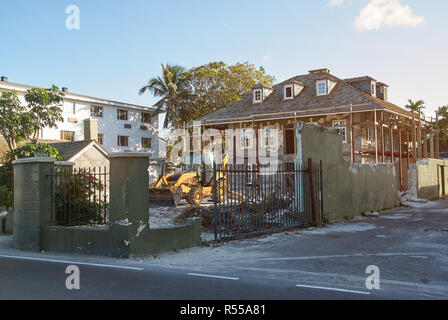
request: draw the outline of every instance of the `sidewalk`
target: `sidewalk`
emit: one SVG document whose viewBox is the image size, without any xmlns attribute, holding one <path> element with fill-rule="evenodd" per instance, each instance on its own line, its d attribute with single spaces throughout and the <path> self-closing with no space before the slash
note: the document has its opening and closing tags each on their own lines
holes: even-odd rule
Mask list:
<svg viewBox="0 0 448 320">
<path fill-rule="evenodd" d="M 368 265 L 377 265 L 381 272 L 381 290 L 389 297 L 416 299 L 434 298 L 441 299 L 448 299 L 448 200 L 423 204 L 417 204 L 415 208 L 402 207 L 380 213 L 379 217 L 359 217 L 352 220 L 333 224 L 322 228 L 299 230 L 255 238 L 226 242 L 216 245 L 193 248 L 161 255 L 156 257 L 136 257 L 132 259 L 118 259 L 92 256 L 68 255 L 49 253 L 30 253 L 10 248 L 12 236 L 0 235 L 0 254 L 46 258 L 118 264 L 136 267 L 154 267 L 179 270 L 230 277 L 266 279 L 280 283 L 290 283 L 311 286 L 342 288 L 349 290 L 366 290 L 365 283 L 367 276 L 365 272 Z"/>
<path fill-rule="evenodd" d="M 413 208 L 403 207 L 381 212 L 379 217 L 359 217 L 349 221 L 333 224 L 323 228 L 288 232 L 263 237 L 227 242 L 217 246 L 193 248 L 176 253 L 165 254 L 155 258 L 143 259 L 143 262 L 174 268 L 187 268 L 202 272 L 224 274 L 228 276 L 255 275 L 275 279 L 292 279 L 307 284 L 338 287 L 365 288 L 366 275 L 365 271 L 368 265 L 377 265 L 381 271 L 381 289 L 407 293 L 411 299 L 416 294 L 422 298 L 448 298 L 448 199 L 424 204 L 416 204 Z"/>
</svg>

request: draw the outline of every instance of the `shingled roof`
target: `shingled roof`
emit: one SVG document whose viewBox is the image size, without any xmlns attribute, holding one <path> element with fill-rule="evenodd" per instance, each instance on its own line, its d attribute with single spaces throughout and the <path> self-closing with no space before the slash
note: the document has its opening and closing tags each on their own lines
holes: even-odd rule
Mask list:
<svg viewBox="0 0 448 320">
<path fill-rule="evenodd" d="M 296 117 L 341 113 L 350 112 L 351 105 L 354 111 L 388 110 L 396 112 L 404 115 L 411 116 L 410 112 L 398 106 L 370 95 L 361 90 L 356 88 L 339 78 L 334 76 L 327 72 L 318 72 L 305 75 L 300 75 L 289 79 L 274 86 L 274 90 L 262 103 L 252 104 L 252 92 L 250 91 L 243 94 L 240 101 L 236 102 L 229 106 L 209 114 L 200 119 L 207 124 L 216 123 L 216 124 L 223 123 L 239 122 L 255 120 L 264 120 Z M 283 100 L 283 86 L 294 81 L 303 83 L 305 87 L 295 99 L 291 100 Z M 327 79 L 337 83 L 330 94 L 322 96 L 316 96 L 316 80 Z"/>
<path fill-rule="evenodd" d="M 64 161 L 69 161 L 76 155 L 81 152 L 92 144 L 93 144 L 98 148 L 104 152 L 106 154 L 108 154 L 108 151 L 94 140 L 85 140 L 83 141 L 64 142 L 50 143 L 51 147 L 52 146 L 57 149 L 58 149 L 59 153 L 63 160 Z"/>
</svg>

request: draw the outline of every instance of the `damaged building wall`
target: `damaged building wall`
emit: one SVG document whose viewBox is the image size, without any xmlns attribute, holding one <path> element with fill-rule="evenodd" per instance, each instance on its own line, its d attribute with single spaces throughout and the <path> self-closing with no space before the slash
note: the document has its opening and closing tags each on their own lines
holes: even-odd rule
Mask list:
<svg viewBox="0 0 448 320">
<path fill-rule="evenodd" d="M 302 135 L 302 160 L 311 158 L 315 161 L 323 160 L 323 185 L 324 219 L 328 221 L 335 221 L 350 217 L 355 217 L 367 211 L 378 211 L 399 206 L 398 189 L 394 165 L 389 163 L 377 164 L 352 164 L 344 159 L 342 137 L 336 129 L 321 126 L 305 125 L 297 131 Z"/>
<path fill-rule="evenodd" d="M 420 159 L 416 164 L 412 164 L 408 174 L 409 184 L 409 192 L 413 197 L 430 200 L 435 200 L 447 195 L 448 191 L 448 160 L 426 159 Z"/>
</svg>

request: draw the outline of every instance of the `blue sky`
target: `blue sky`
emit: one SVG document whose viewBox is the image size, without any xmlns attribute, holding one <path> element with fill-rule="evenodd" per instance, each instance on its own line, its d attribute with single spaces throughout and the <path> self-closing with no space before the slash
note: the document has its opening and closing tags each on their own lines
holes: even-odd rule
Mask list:
<svg viewBox="0 0 448 320">
<path fill-rule="evenodd" d="M 446 59 L 448 24 L 446 19 L 448 0 L 277 0 L 228 0 L 224 1 L 186 0 L 169 1 L 133 0 L 91 0 L 87 1 L 43 0 L 2 0 L 0 15 L 0 74 L 8 76 L 10 81 L 40 86 L 56 85 L 68 87 L 73 92 L 151 106 L 156 101 L 148 94 L 139 97 L 138 90 L 151 77 L 160 73 L 160 63 L 170 62 L 183 65 L 188 68 L 219 60 L 229 63 L 249 61 L 257 66 L 263 66 L 280 81 L 316 68 L 327 67 L 340 78 L 368 75 L 390 85 L 389 95 L 392 102 L 403 106 L 408 98 L 425 100 L 430 112 L 434 107 L 448 104 L 447 84 L 448 64 Z M 68 5 L 77 5 L 80 10 L 80 30 L 69 30 L 65 27 L 66 15 L 65 10 Z"/>
</svg>

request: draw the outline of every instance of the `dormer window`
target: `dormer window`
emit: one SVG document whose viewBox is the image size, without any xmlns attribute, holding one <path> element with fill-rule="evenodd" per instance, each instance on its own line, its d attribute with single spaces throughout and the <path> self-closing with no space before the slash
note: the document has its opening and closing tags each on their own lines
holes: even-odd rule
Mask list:
<svg viewBox="0 0 448 320">
<path fill-rule="evenodd" d="M 322 81 L 317 81 L 316 85 L 317 93 L 318 96 L 325 95 L 327 95 L 327 81 L 325 80 L 320 80 Z"/>
<path fill-rule="evenodd" d="M 284 87 L 284 99 L 292 99 L 294 96 L 293 85 L 288 85 Z"/>
<path fill-rule="evenodd" d="M 256 103 L 262 102 L 262 91 L 261 89 L 257 89 L 253 91 L 253 102 Z"/>
<path fill-rule="evenodd" d="M 372 90 L 371 88 L 371 92 L 372 96 L 376 96 L 376 91 L 375 93 L 376 86 L 373 82 L 371 85 Z"/>
</svg>

